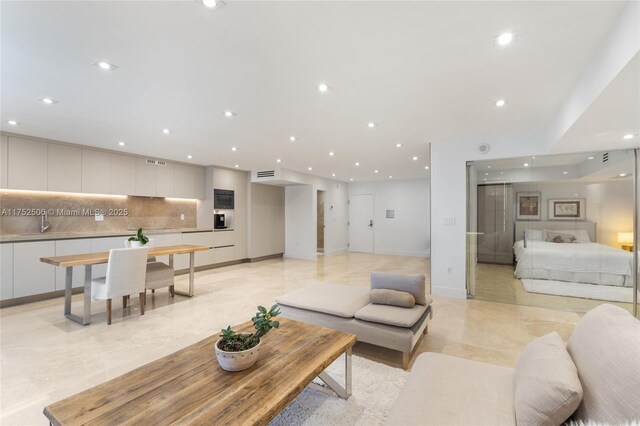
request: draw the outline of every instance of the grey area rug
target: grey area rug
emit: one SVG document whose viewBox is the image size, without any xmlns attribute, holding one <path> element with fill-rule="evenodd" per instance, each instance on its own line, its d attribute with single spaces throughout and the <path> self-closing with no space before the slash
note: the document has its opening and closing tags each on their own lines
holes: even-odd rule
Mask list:
<svg viewBox="0 0 640 426">
<path fill-rule="evenodd" d="M 347 400 L 315 390 L 307 388 L 288 406 L 271 421 L 270 426 L 313 425 L 378 425 L 383 424 L 385 419 L 396 400 L 407 378 L 408 372 L 360 357 L 354 355 L 352 359 L 352 396 Z M 344 355 L 326 369 L 330 375 L 340 383 L 344 385 Z"/>
</svg>

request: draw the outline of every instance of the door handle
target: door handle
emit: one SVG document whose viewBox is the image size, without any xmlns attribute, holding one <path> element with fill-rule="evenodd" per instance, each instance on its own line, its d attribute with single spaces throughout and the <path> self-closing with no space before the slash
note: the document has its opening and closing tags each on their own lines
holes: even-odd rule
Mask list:
<svg viewBox="0 0 640 426">
<path fill-rule="evenodd" d="M 371 220 L 370 219 L 369 224 L 368 226 L 372 228 L 373 226 L 373 220 Z"/>
</svg>

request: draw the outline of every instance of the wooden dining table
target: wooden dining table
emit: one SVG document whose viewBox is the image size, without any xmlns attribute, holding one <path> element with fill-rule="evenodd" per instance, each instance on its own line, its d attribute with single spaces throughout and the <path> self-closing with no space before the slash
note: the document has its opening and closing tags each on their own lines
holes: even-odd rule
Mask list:
<svg viewBox="0 0 640 426">
<path fill-rule="evenodd" d="M 93 265 L 108 263 L 109 255 L 109 251 L 105 252 L 98 252 L 59 256 L 45 257 L 40 258 L 40 261 L 46 263 L 59 267 L 65 268 L 65 296 L 64 313 L 65 317 L 83 325 L 87 325 L 91 323 L 91 291 L 92 269 Z M 194 293 L 195 252 L 208 250 L 213 248 L 208 246 L 186 245 L 167 246 L 151 247 L 148 253 L 148 257 L 169 256 L 169 266 L 173 267 L 173 259 L 175 254 L 189 254 L 189 283 L 188 292 L 175 291 L 176 294 L 192 297 Z M 71 312 L 73 267 L 78 267 L 85 266 L 85 275 L 83 293 L 83 315 L 79 316 Z"/>
</svg>

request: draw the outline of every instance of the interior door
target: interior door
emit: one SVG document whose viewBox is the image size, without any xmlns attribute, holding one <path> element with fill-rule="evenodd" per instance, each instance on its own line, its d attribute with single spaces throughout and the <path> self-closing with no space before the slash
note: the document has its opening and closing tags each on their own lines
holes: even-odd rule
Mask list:
<svg viewBox="0 0 640 426">
<path fill-rule="evenodd" d="M 349 198 L 349 251 L 354 252 L 369 253 L 373 253 L 374 249 L 374 201 L 372 193 L 363 195 L 351 195 Z"/>
</svg>

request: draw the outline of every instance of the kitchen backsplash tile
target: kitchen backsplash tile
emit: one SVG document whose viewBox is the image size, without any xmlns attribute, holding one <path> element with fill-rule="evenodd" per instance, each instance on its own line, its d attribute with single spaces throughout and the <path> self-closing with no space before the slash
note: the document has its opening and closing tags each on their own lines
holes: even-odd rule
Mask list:
<svg viewBox="0 0 640 426">
<path fill-rule="evenodd" d="M 186 228 L 195 227 L 197 218 L 197 200 L 189 200 L 127 196 L 117 196 L 24 191 L 0 190 L 0 235 L 39 233 L 40 221 L 40 211 L 47 211 L 50 227 L 46 232 L 76 232 L 117 231 L 131 229 Z M 93 213 L 100 210 L 105 213 L 103 222 L 96 222 Z M 184 220 L 180 220 L 180 214 L 184 214 Z"/>
</svg>

